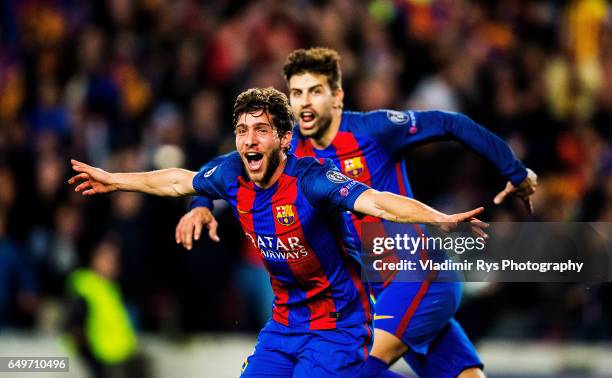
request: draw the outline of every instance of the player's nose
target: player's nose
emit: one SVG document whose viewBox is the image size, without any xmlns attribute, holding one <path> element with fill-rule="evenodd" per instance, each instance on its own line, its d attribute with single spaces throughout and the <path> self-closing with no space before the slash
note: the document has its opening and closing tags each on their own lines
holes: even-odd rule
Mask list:
<svg viewBox="0 0 612 378">
<path fill-rule="evenodd" d="M 249 129 L 244 139 L 245 145 L 250 146 L 254 145 L 257 143 L 256 132 L 254 129 Z"/>
<path fill-rule="evenodd" d="M 311 103 L 311 98 L 312 98 L 310 93 L 306 93 L 303 97 L 302 95 L 302 106 L 305 107 L 310 105 Z"/>
</svg>

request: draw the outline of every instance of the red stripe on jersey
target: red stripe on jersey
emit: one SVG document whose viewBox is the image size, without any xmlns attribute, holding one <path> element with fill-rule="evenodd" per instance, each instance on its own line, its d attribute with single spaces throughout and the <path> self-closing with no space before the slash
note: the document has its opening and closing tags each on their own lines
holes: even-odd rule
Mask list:
<svg viewBox="0 0 612 378">
<path fill-rule="evenodd" d="M 407 196 L 407 192 L 406 188 L 402 171 L 402 167 L 401 165 L 402 163 L 398 161 L 395 165 L 397 178 L 399 187 L 399 194 L 402 196 Z"/>
<path fill-rule="evenodd" d="M 429 260 L 428 254 L 426 249 L 422 248 L 419 251 L 419 259 L 424 262 Z M 393 274 L 388 276 L 384 278 L 384 282 L 383 287 L 386 288 L 390 284 L 392 280 L 395 276 L 398 271 L 393 271 Z M 419 224 L 414 224 L 410 225 L 417 231 L 417 239 L 422 235 L 424 235 L 424 231 Z M 385 259 L 383 256 L 383 262 L 398 262 L 399 260 L 397 254 L 393 253 L 392 255 L 395 259 Z M 428 275 L 427 279 L 430 279 L 432 282 L 438 275 L 437 271 L 433 271 Z"/>
<path fill-rule="evenodd" d="M 351 213 L 351 220 L 360 240 L 363 240 L 363 232 L 362 227 L 363 223 L 381 223 L 382 219 L 378 217 L 370 216 L 366 216 L 360 219 L 355 214 Z"/>
<path fill-rule="evenodd" d="M 412 301 L 408 309 L 404 315 L 398 326 L 395 333 L 398 338 L 401 338 L 407 327 L 410 321 L 417 309 L 422 299 L 426 294 L 431 283 L 436 279 L 438 275 L 438 271 L 431 271 L 426 278 L 422 283 L 420 288 L 415 297 Z M 427 252 L 424 248 L 419 251 L 419 257 L 421 261 L 425 261 L 429 259 Z M 419 224 L 412 225 L 419 235 L 424 234 L 423 230 Z"/>
<path fill-rule="evenodd" d="M 308 245 L 297 207 L 294 205 L 297 198 L 297 178 L 282 174 L 278 181 L 278 187 L 272 198 L 272 208 L 274 219 L 277 215 L 276 206 L 287 205 L 292 205 L 294 213 L 293 223 L 287 226 L 275 219 L 275 227 L 277 238 L 286 240 L 290 237 L 297 238 L 305 250 L 309 252 L 308 256 L 294 262 L 288 261 L 288 265 L 293 274 L 306 291 L 310 313 L 310 329 L 325 329 L 336 328 L 337 318 L 331 317 L 330 313 L 336 313 L 336 307 L 330 291 L 331 284 L 313 249 Z"/>
<path fill-rule="evenodd" d="M 364 327 L 366 328 L 367 334 L 366 340 L 364 342 L 363 348 L 365 359 L 367 359 L 369 355 L 369 348 L 368 348 L 370 345 L 372 337 L 372 332 L 370 328 L 370 324 L 365 324 Z"/>
<path fill-rule="evenodd" d="M 253 238 L 256 238 L 252 209 L 254 205 L 256 192 L 254 190 L 254 186 L 252 182 L 248 182 L 241 177 L 238 177 L 239 187 L 237 194 L 237 210 L 240 223 L 244 231 Z M 276 297 L 273 312 L 273 319 L 281 324 L 288 325 L 288 310 L 286 304 L 289 299 L 289 293 L 271 274 L 271 283 Z M 251 243 L 253 240 L 247 240 L 247 243 Z M 255 248 L 254 244 L 250 244 L 252 248 Z M 261 257 L 260 253 L 257 254 Z"/>
<path fill-rule="evenodd" d="M 353 134 L 349 132 L 339 132 L 332 142 L 332 145 L 335 149 L 341 171 L 349 177 L 366 185 L 371 186 L 371 174 L 364 154 L 358 142 Z M 352 213 L 351 218 L 354 227 L 360 239 L 363 240 L 362 235 L 362 226 L 363 222 L 380 223 L 381 219 L 377 217 L 367 216 L 359 219 Z M 357 166 L 354 159 L 359 159 Z M 359 169 L 362 172 L 358 173 Z"/>
<path fill-rule="evenodd" d="M 357 289 L 364 311 L 366 314 L 366 322 L 372 322 L 372 317 L 370 303 L 369 293 L 364 286 L 360 276 L 350 264 L 350 261 L 346 261 L 347 269 L 349 270 L 353 283 Z M 347 254 L 345 260 L 351 259 Z"/>
<path fill-rule="evenodd" d="M 411 320 L 421 301 L 426 294 L 429 288 L 431 283 L 435 278 L 436 275 L 434 271 L 431 271 L 425 281 L 423 281 L 418 291 L 408 309 L 402 318 L 395 332 L 395 336 L 401 339 L 403 334 L 406 330 Z"/>
<path fill-rule="evenodd" d="M 371 186 L 371 174 L 363 152 L 358 142 L 353 134 L 349 132 L 339 132 L 332 142 L 332 146 L 334 147 L 341 166 L 340 168 L 343 173 L 352 178 L 369 186 Z M 354 159 L 358 159 L 358 165 L 352 164 L 355 162 Z"/>
<path fill-rule="evenodd" d="M 309 138 L 304 138 L 306 139 L 299 138 L 297 146 L 296 145 L 295 155 L 299 157 L 316 157 L 316 155 L 311 142 Z"/>
<path fill-rule="evenodd" d="M 288 292 L 282 285 L 274 276 L 270 274 L 271 280 L 271 284 L 273 291 L 276 296 L 275 305 L 273 309 L 272 319 L 277 322 L 284 325 L 289 325 L 289 312 L 288 308 L 286 304 L 289 300 L 289 296 Z M 269 269 L 264 259 L 264 267 L 265 265 L 269 272 Z"/>
</svg>

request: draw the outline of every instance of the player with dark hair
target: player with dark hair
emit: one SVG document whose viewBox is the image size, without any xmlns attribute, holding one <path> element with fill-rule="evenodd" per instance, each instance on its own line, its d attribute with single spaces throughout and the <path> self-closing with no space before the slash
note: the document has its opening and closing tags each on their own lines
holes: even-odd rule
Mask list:
<svg viewBox="0 0 612 378">
<path fill-rule="evenodd" d="M 531 212 L 532 206 L 530 196 L 535 191 L 537 176 L 517 159 L 505 142 L 464 115 L 439 111 L 405 111 L 379 110 L 366 113 L 343 111 L 343 92 L 338 52 L 325 48 L 298 49 L 289 55 L 283 71 L 289 89 L 291 105 L 299 123 L 292 140 L 292 149 L 297 157 L 311 156 L 323 159 L 328 158 L 346 175 L 375 189 L 412 197 L 403 154 L 406 148 L 426 142 L 443 139 L 457 140 L 489 159 L 509 181 L 505 189 L 495 197 L 494 202 L 500 204 L 508 194 L 515 194 L 523 200 Z M 375 333 L 373 349 L 362 373 L 363 377 L 396 376 L 387 367 L 402 356 L 420 377 L 483 377 L 482 364 L 473 345 L 453 317 L 460 303 L 461 284 L 456 282 L 437 282 L 433 279 L 422 282 L 399 282 L 391 275 L 370 278 L 375 299 Z M 192 210 L 181 219 L 176 232 L 177 241 L 190 249 L 194 236 L 198 239 L 203 226 L 214 223 L 210 199 L 199 197 L 192 202 Z M 346 220 L 353 237 L 359 242 L 362 221 L 379 221 L 372 217 L 359 218 L 347 212 Z M 216 238 L 216 229 L 209 228 L 209 234 Z M 415 235 L 419 235 L 421 230 L 415 230 Z M 386 255 L 392 260 L 395 255 Z"/>
<path fill-rule="evenodd" d="M 249 90 L 239 95 L 234 107 L 233 117 L 237 151 L 215 159 L 198 172 L 175 168 L 143 173 L 109 173 L 74 160 L 71 165 L 77 174 L 68 181 L 76 185 L 75 191 L 90 195 L 120 190 L 134 191 L 163 196 L 183 196 L 197 193 L 229 202 L 247 237 L 259 251 L 270 274 L 275 296 L 272 318 L 261 331 L 255 350 L 245 363 L 242 376 L 316 377 L 357 376 L 368 353 L 371 336 L 371 315 L 367 284 L 360 280 L 360 258 L 342 218 L 345 211 L 380 217 L 402 223 L 438 223 L 443 230 L 450 230 L 462 221 L 469 221 L 473 231 L 483 237 L 485 224 L 473 218 L 484 209 L 480 208 L 461 214 L 445 215 L 417 201 L 390 193 L 377 191 L 344 175 L 328 160 L 322 163 L 312 158 L 299 159 L 285 151 L 290 146 L 292 113 L 285 95 L 271 88 Z"/>
</svg>

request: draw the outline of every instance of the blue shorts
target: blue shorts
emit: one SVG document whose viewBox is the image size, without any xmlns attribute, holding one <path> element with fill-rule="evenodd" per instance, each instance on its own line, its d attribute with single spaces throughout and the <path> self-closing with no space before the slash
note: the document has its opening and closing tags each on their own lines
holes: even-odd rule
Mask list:
<svg viewBox="0 0 612 378">
<path fill-rule="evenodd" d="M 364 324 L 336 329 L 326 330 L 303 330 L 288 327 L 271 320 L 265 326 L 260 333 L 253 353 L 243 365 L 241 377 L 357 377 L 371 347 L 372 339 L 372 331 L 369 325 Z"/>
<path fill-rule="evenodd" d="M 420 377 L 455 377 L 462 371 L 471 367 L 483 367 L 474 347 L 461 327 L 453 318 L 461 299 L 461 282 L 399 282 L 393 281 L 377 296 L 375 306 L 374 327 L 395 335 L 411 349 L 403 357 Z"/>
</svg>

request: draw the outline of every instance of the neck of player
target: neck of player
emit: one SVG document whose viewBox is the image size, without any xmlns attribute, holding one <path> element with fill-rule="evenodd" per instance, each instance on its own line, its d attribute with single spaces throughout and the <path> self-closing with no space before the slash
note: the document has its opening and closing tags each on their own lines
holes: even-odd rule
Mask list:
<svg viewBox="0 0 612 378">
<path fill-rule="evenodd" d="M 342 108 L 334 108 L 332 114 L 332 119 L 329 126 L 325 130 L 320 136 L 313 136 L 311 139 L 312 145 L 317 149 L 324 149 L 328 147 L 332 142 L 338 133 L 340 127 L 342 115 Z"/>
</svg>

